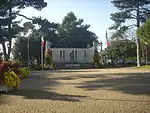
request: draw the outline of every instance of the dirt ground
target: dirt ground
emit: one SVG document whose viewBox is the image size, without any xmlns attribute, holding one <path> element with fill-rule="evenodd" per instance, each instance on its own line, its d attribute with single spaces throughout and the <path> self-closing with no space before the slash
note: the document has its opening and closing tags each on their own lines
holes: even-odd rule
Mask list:
<svg viewBox="0 0 150 113">
<path fill-rule="evenodd" d="M 20 88 L 20 91 L 16 92 L 9 93 L 8 95 L 4 95 L 2 99 L 0 99 L 0 113 L 150 113 L 150 69 L 125 68 L 119 68 L 117 69 L 100 69 L 92 70 L 94 69 L 72 70 L 66 70 L 44 71 L 36 71 L 31 74 L 29 78 L 22 80 Z"/>
</svg>

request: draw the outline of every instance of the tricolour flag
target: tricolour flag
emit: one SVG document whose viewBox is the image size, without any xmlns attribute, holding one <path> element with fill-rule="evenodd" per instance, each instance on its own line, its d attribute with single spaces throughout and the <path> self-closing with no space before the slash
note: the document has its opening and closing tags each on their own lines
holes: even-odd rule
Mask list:
<svg viewBox="0 0 150 113">
<path fill-rule="evenodd" d="M 106 44 L 107 48 L 109 46 L 109 42 L 107 40 Z"/>
<path fill-rule="evenodd" d="M 109 44 L 107 31 L 106 32 L 106 45 L 108 48 Z"/>
<path fill-rule="evenodd" d="M 42 36 L 41 41 L 41 46 L 44 47 L 44 38 Z"/>
</svg>

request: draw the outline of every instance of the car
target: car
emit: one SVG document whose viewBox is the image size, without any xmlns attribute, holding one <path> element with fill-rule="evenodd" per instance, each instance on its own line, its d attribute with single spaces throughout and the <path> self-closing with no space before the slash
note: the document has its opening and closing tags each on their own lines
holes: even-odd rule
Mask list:
<svg viewBox="0 0 150 113">
<path fill-rule="evenodd" d="M 116 65 L 120 65 L 124 64 L 124 60 L 120 60 L 115 63 Z"/>
<path fill-rule="evenodd" d="M 136 65 L 137 64 L 136 61 L 132 60 L 129 60 L 125 62 L 125 64 L 130 65 Z"/>
<path fill-rule="evenodd" d="M 146 65 L 146 60 L 142 60 L 141 63 L 141 64 Z M 150 61 L 147 61 L 147 64 L 150 65 Z"/>
</svg>

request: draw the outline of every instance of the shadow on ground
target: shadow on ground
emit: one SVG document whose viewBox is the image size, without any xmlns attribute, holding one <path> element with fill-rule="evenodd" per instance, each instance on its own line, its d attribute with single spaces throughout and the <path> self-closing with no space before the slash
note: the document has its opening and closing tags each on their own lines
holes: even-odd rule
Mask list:
<svg viewBox="0 0 150 113">
<path fill-rule="evenodd" d="M 22 96 L 26 99 L 41 99 L 52 100 L 61 101 L 78 102 L 85 98 L 86 98 L 86 96 L 76 95 L 67 94 L 59 93 L 55 91 L 56 86 L 63 87 L 63 85 L 72 85 L 75 87 L 80 88 L 87 91 L 92 91 L 104 89 L 110 90 L 115 90 L 120 91 L 124 93 L 136 95 L 150 95 L 150 72 L 148 73 L 105 73 L 99 73 L 93 74 L 88 72 L 83 74 L 78 74 L 74 73 L 74 75 L 69 75 L 69 71 L 65 76 L 65 72 L 63 75 L 59 75 L 59 71 L 54 74 L 49 71 L 45 71 L 41 72 L 33 72 L 31 76 L 28 79 L 22 80 L 20 89 L 22 89 L 18 92 L 11 93 L 8 95 L 13 95 Z M 79 78 L 80 82 L 78 82 L 72 81 Z M 65 82 L 61 82 L 60 80 L 65 80 Z M 69 80 L 73 80 L 71 81 L 73 82 L 68 82 Z"/>
<path fill-rule="evenodd" d="M 114 103 L 114 101 L 127 102 L 145 102 L 149 103 L 150 101 L 150 100 L 139 100 L 141 99 L 137 100 L 133 99 L 134 100 L 130 99 L 105 99 L 97 98 L 94 100 L 107 101 L 113 101 Z"/>
<path fill-rule="evenodd" d="M 54 77 L 49 71 L 44 71 L 46 72 L 36 72 L 32 73 L 32 75 L 28 78 L 21 81 L 20 90 L 16 92 L 11 92 L 7 95 L 10 95 L 23 96 L 23 98 L 28 99 L 44 99 L 49 100 L 64 101 L 75 102 L 79 102 L 82 98 L 86 98 L 86 96 L 75 95 L 63 94 L 55 92 L 55 86 L 63 85 L 57 80 L 70 80 L 73 78 L 69 77 L 57 77 L 59 76 Z"/>
<path fill-rule="evenodd" d="M 125 73 L 127 74 L 123 73 L 119 73 L 121 74 L 114 74 L 113 75 L 109 74 L 108 76 L 114 76 L 114 78 L 109 77 L 103 78 L 105 79 L 100 79 L 101 74 L 97 79 L 89 81 L 86 81 L 82 83 L 78 86 L 75 87 L 80 88 L 87 90 L 88 91 L 100 90 L 101 89 L 114 90 L 123 91 L 121 92 L 130 94 L 139 95 L 150 95 L 150 73 Z M 116 79 L 115 77 L 117 75 Z"/>
<path fill-rule="evenodd" d="M 47 91 L 36 89 L 24 89 L 18 92 L 11 93 L 11 95 L 25 96 L 23 97 L 26 99 L 43 99 L 50 100 L 63 101 L 78 102 L 79 102 L 81 98 L 86 98 L 86 96 L 74 95 L 65 94 L 61 94 L 54 92 Z"/>
<path fill-rule="evenodd" d="M 62 70 L 54 70 L 51 72 L 64 73 L 69 73 L 78 72 L 76 73 L 81 72 L 95 72 L 100 70 L 92 69 L 70 69 L 64 70 L 66 69 Z"/>
<path fill-rule="evenodd" d="M 89 76 L 88 72 L 86 75 L 80 75 L 75 78 L 81 79 L 79 78 L 86 78 L 84 79 L 88 78 L 86 79 L 90 78 L 88 79 L 93 78 L 109 78 L 105 75 L 101 74 L 90 74 Z"/>
</svg>

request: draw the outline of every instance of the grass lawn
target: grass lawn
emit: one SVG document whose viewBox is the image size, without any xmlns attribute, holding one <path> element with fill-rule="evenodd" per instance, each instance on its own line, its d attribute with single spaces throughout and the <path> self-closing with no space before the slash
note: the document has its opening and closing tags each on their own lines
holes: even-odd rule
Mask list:
<svg viewBox="0 0 150 113">
<path fill-rule="evenodd" d="M 140 67 L 141 68 L 150 68 L 150 65 L 146 65 L 148 66 L 145 65 Z"/>
</svg>

